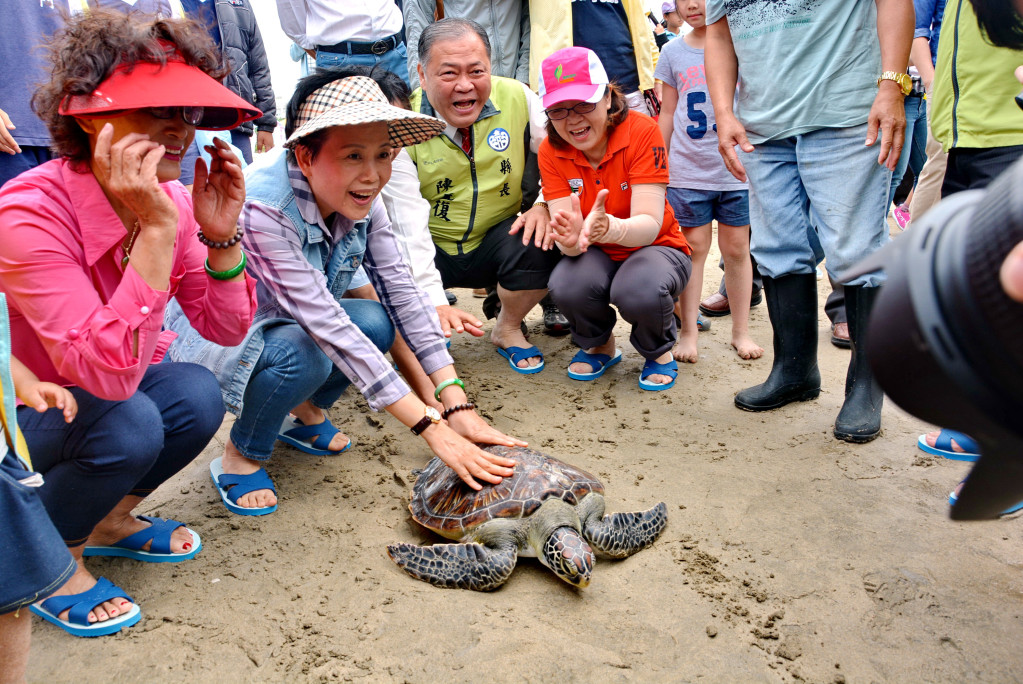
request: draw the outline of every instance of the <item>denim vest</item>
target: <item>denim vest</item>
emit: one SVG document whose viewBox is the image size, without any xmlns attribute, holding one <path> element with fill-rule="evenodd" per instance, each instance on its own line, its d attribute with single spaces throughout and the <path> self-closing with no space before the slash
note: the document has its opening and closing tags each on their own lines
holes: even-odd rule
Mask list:
<svg viewBox="0 0 1023 684">
<path fill-rule="evenodd" d="M 323 272 L 331 295 L 340 302 L 365 254 L 369 220 L 359 221 L 335 244 L 319 225 L 306 222 L 301 215 L 289 177 L 285 148 L 277 148 L 261 156 L 245 170 L 246 204 L 259 204 L 282 213 L 295 229 L 301 240 L 303 255 L 311 268 Z M 264 331 L 271 327 L 295 322 L 263 286 L 259 286 L 257 311 L 251 328 L 242 344 L 235 347 L 223 347 L 204 339 L 190 324 L 175 300 L 168 302 L 164 326 L 179 334 L 168 351 L 171 360 L 197 363 L 210 369 L 219 381 L 226 408 L 237 416 L 242 412 L 244 393 L 253 369 L 262 352 Z M 250 261 L 249 274 L 258 281 L 261 274 L 254 271 Z M 250 242 L 243 237 L 243 246 L 249 250 Z"/>
</svg>

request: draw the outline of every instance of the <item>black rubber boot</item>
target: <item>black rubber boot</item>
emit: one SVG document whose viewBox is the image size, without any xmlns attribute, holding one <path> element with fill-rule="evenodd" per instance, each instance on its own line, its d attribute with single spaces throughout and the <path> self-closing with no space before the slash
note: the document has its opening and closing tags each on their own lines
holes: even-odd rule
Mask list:
<svg viewBox="0 0 1023 684">
<path fill-rule="evenodd" d="M 872 372 L 867 359 L 865 340 L 868 319 L 879 289 L 875 287 L 847 286 L 845 292 L 852 352 L 846 380 L 846 397 L 835 424 L 834 435 L 837 439 L 855 443 L 864 443 L 873 440 L 881 433 L 881 414 L 884 395 Z"/>
<path fill-rule="evenodd" d="M 741 409 L 751 411 L 765 411 L 778 408 L 794 401 L 805 401 L 819 397 L 821 380 L 817 362 L 817 314 L 818 308 L 816 278 L 815 274 L 795 274 L 774 278 L 763 277 L 769 315 L 774 331 L 773 339 L 774 359 L 770 375 L 764 383 L 741 391 L 735 397 L 735 405 Z"/>
</svg>

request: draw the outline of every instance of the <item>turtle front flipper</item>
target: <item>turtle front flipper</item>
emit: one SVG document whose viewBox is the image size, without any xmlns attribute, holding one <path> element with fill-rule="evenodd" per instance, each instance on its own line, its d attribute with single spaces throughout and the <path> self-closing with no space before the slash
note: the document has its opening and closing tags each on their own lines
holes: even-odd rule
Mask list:
<svg viewBox="0 0 1023 684">
<path fill-rule="evenodd" d="M 596 493 L 590 493 L 580 502 L 578 510 L 585 538 L 596 552 L 614 558 L 625 558 L 651 545 L 664 529 L 667 521 L 666 506 L 663 502 L 648 511 L 604 515 L 604 497 Z"/>
<path fill-rule="evenodd" d="M 399 543 L 387 546 L 389 557 L 412 577 L 443 587 L 488 591 L 496 589 L 506 581 L 514 569 L 517 558 L 517 547 L 511 543 L 498 548 L 492 548 L 478 543 L 456 544 L 438 544 L 430 546 L 421 546 L 405 543 Z"/>
</svg>

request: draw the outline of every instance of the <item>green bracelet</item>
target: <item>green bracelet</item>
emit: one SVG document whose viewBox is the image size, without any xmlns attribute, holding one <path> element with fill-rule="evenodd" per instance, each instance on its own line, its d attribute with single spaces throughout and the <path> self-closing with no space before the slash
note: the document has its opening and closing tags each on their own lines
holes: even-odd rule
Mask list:
<svg viewBox="0 0 1023 684">
<path fill-rule="evenodd" d="M 465 390 L 464 382 L 458 378 L 444 380 L 436 387 L 435 394 L 435 400 L 440 401 L 440 393 L 446 388 L 453 385 L 457 385 Z"/>
<path fill-rule="evenodd" d="M 207 274 L 211 277 L 217 280 L 229 280 L 241 274 L 245 269 L 247 262 L 246 254 L 242 250 L 240 263 L 229 270 L 223 271 L 216 271 L 210 268 L 208 257 L 205 262 L 205 269 Z"/>
</svg>

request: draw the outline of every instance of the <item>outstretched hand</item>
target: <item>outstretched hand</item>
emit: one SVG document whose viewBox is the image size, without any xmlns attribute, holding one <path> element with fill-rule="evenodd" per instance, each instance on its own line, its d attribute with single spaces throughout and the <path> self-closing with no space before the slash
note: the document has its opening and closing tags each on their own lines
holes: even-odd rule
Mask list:
<svg viewBox="0 0 1023 684">
<path fill-rule="evenodd" d="M 204 158 L 197 158 L 195 165 L 195 177 L 192 194 L 195 219 L 208 239 L 215 241 L 228 241 L 236 234 L 238 218 L 245 199 L 245 187 L 241 164 L 237 157 L 231 150 L 229 145 L 219 138 L 214 138 L 214 145 L 208 145 L 205 149 L 211 156 L 212 162 L 208 171 Z"/>
<path fill-rule="evenodd" d="M 549 212 L 542 204 L 536 204 L 528 210 L 519 215 L 513 223 L 509 230 L 509 234 L 514 235 L 521 230 L 522 234 L 522 245 L 528 245 L 531 239 L 536 247 L 547 251 L 553 246 L 554 238 L 550 228 L 551 224 Z"/>
<path fill-rule="evenodd" d="M 458 333 L 466 332 L 475 337 L 480 337 L 484 335 L 483 324 L 477 317 L 462 310 L 449 305 L 441 305 L 436 307 L 442 333 L 447 337 L 451 336 L 452 331 Z"/>
<path fill-rule="evenodd" d="M 580 238 L 580 247 L 584 252 L 589 245 L 603 241 L 610 225 L 605 203 L 610 191 L 602 188 L 598 193 L 593 205 L 583 224 L 583 228 Z"/>
<path fill-rule="evenodd" d="M 446 464 L 473 490 L 479 490 L 483 488 L 477 481 L 498 485 L 504 477 L 512 476 L 515 461 L 486 452 L 460 435 L 443 422 L 428 427 L 422 434 L 434 453 Z"/>
<path fill-rule="evenodd" d="M 585 251 L 580 245 L 580 238 L 584 224 L 584 220 L 581 210 L 580 200 L 576 193 L 570 196 L 571 206 L 570 211 L 558 210 L 551 219 L 550 230 L 553 236 L 553 240 L 564 248 L 571 250 L 579 249 Z"/>
</svg>

